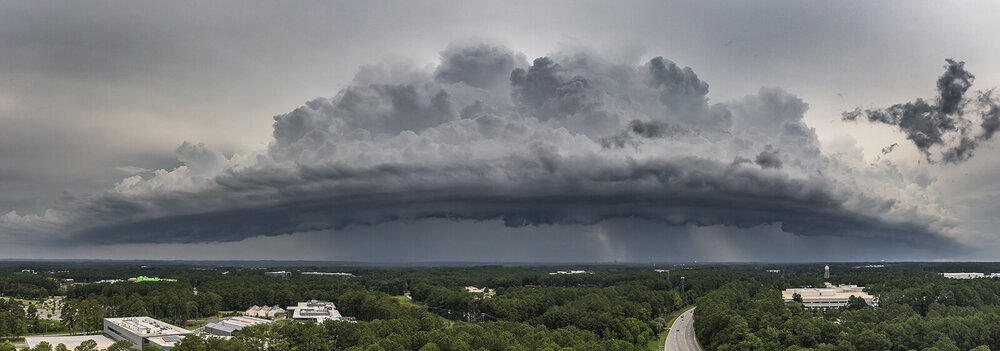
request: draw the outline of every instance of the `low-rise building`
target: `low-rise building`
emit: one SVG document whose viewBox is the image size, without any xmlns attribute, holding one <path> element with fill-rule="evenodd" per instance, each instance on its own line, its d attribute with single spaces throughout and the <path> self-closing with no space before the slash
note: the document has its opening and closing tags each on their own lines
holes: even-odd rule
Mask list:
<svg viewBox="0 0 1000 351">
<path fill-rule="evenodd" d="M 264 275 L 268 277 L 274 277 L 283 278 L 287 279 L 291 277 L 292 273 L 287 271 L 276 271 L 272 272 L 265 272 Z"/>
<path fill-rule="evenodd" d="M 246 316 L 264 318 L 275 318 L 282 317 L 286 316 L 287 311 L 283 309 L 276 305 L 274 306 L 257 306 L 255 305 L 245 311 L 242 315 Z"/>
<path fill-rule="evenodd" d="M 473 293 L 486 293 L 490 290 L 487 288 L 480 288 L 472 286 L 467 286 L 464 288 L 466 292 Z"/>
<path fill-rule="evenodd" d="M 839 308 L 847 306 L 850 297 L 853 296 L 861 298 L 870 306 L 877 307 L 878 303 L 877 298 L 863 291 L 864 288 L 856 285 L 843 285 L 835 286 L 827 282 L 825 288 L 801 288 L 787 289 L 782 292 L 782 297 L 786 302 L 794 300 L 795 295 L 798 294 L 802 300 L 803 307 L 811 309 L 822 309 Z"/>
<path fill-rule="evenodd" d="M 230 318 L 207 324 L 204 328 L 205 333 L 218 336 L 231 336 L 234 332 L 250 326 L 262 324 L 269 324 L 274 322 L 268 320 L 254 317 L 242 316 Z"/>
<path fill-rule="evenodd" d="M 583 274 L 588 272 L 584 270 L 571 270 L 569 271 L 559 271 L 547 273 L 550 275 L 565 274 Z"/>
<path fill-rule="evenodd" d="M 317 323 L 322 323 L 327 320 L 334 320 L 351 321 L 356 320 L 352 317 L 343 317 L 333 303 L 315 300 L 311 300 L 307 302 L 300 302 L 295 306 L 289 306 L 287 309 L 289 319 L 301 321 L 313 321 Z"/>
<path fill-rule="evenodd" d="M 175 342 L 193 332 L 149 317 L 127 317 L 123 318 L 104 318 L 104 334 L 108 337 L 116 341 L 123 340 L 130 340 L 137 348 L 141 348 L 145 345 L 151 342 L 165 350 L 170 350 Z"/>
<path fill-rule="evenodd" d="M 330 276 L 345 278 L 348 278 L 355 277 L 355 275 L 351 273 L 341 272 L 303 272 L 300 274 L 305 275 Z"/>
<path fill-rule="evenodd" d="M 972 273 L 961 272 L 957 273 L 940 273 L 943 277 L 951 279 L 968 279 L 991 278 L 1000 278 L 1000 273 L 992 273 L 988 274 L 982 273 Z"/>
</svg>

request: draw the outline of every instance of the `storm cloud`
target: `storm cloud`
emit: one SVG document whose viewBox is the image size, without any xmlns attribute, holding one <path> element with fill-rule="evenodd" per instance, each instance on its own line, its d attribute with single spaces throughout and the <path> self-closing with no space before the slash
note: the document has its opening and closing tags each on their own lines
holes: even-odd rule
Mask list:
<svg viewBox="0 0 1000 351">
<path fill-rule="evenodd" d="M 411 220 L 502 221 L 506 226 L 593 224 L 617 218 L 635 218 L 677 225 L 723 225 L 738 228 L 778 225 L 786 232 L 803 235 L 885 238 L 953 248 L 948 232 L 954 222 L 920 187 L 906 181 L 883 181 L 865 162 L 822 153 L 814 130 L 802 120 L 808 105 L 796 96 L 773 86 L 729 102 L 709 103 L 709 87 L 692 69 L 658 56 L 645 62 L 616 62 L 589 52 L 557 52 L 530 62 L 509 48 L 485 44 L 449 45 L 436 68 L 414 68 L 378 64 L 362 67 L 352 83 L 332 98 L 317 98 L 290 112 L 274 117 L 273 138 L 264 151 L 226 156 L 205 144 L 184 142 L 177 150 L 180 167 L 130 176 L 102 194 L 63 197 L 42 214 L 7 213 L 0 218 L 0 233 L 13 240 L 46 239 L 54 243 L 91 242 L 98 239 L 122 243 L 184 243 L 238 241 L 246 238 Z M 961 110 L 964 94 L 953 107 L 944 95 L 934 111 Z M 961 83 L 944 82 L 948 91 L 961 90 Z"/>
<path fill-rule="evenodd" d="M 894 126 L 904 133 L 929 162 L 941 162 L 955 164 L 965 161 L 972 157 L 979 144 L 992 138 L 1000 123 L 1000 101 L 992 96 L 992 91 L 977 92 L 970 98 L 968 92 L 976 77 L 964 68 L 964 62 L 947 59 L 944 72 L 938 79 L 936 83 L 938 95 L 933 101 L 918 99 L 912 102 L 898 104 L 882 109 L 858 109 L 843 113 L 843 120 L 848 121 L 866 119 L 870 122 Z"/>
</svg>

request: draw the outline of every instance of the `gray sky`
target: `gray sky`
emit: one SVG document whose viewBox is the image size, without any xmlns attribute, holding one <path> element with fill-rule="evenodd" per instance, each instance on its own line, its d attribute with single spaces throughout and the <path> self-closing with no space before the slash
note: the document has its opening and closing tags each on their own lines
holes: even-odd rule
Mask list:
<svg viewBox="0 0 1000 351">
<path fill-rule="evenodd" d="M 989 116 L 989 106 L 979 106 L 977 92 L 1000 86 L 1000 47 L 991 44 L 1000 28 L 992 16 L 1000 6 L 990 2 L 685 2 L 309 2 L 285 3 L 197 2 L 145 3 L 32 1 L 0 4 L 0 211 L 0 257 L 324 259 L 378 261 L 499 260 L 503 261 L 856 260 L 866 259 L 995 260 L 999 158 L 981 116 Z M 930 130 L 897 121 L 841 121 L 841 112 L 859 108 L 892 114 L 883 108 L 923 98 L 929 105 L 928 116 L 959 123 Z M 963 115 L 944 113 L 937 82 L 949 57 L 976 77 L 964 97 Z M 946 134 L 924 156 L 907 132 Z M 963 137 L 976 144 L 972 156 L 949 164 L 942 155 L 962 144 Z M 549 56 L 552 66 L 534 60 Z"/>
</svg>

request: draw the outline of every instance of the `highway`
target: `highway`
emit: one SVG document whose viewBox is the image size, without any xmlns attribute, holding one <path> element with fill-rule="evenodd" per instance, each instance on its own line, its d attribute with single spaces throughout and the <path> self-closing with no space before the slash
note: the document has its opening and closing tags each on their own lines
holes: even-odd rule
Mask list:
<svg viewBox="0 0 1000 351">
<path fill-rule="evenodd" d="M 693 312 L 695 308 L 691 308 L 679 316 L 670 327 L 665 343 L 664 351 L 702 351 L 696 339 L 693 320 Z"/>
</svg>

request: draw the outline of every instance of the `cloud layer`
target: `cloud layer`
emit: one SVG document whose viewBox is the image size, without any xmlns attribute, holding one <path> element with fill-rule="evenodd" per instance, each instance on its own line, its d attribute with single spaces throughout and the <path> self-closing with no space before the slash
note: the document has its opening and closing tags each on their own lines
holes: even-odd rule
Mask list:
<svg viewBox="0 0 1000 351">
<path fill-rule="evenodd" d="M 723 225 L 741 228 L 778 224 L 787 233 L 901 240 L 928 245 L 954 245 L 948 233 L 954 222 L 925 184 L 904 175 L 888 163 L 870 166 L 859 155 L 823 154 L 814 130 L 801 120 L 809 105 L 781 88 L 765 88 L 732 102 L 709 102 L 709 86 L 694 71 L 659 56 L 645 62 L 615 62 L 585 50 L 563 51 L 530 61 L 508 48 L 484 44 L 448 46 L 436 67 L 423 68 L 382 63 L 361 67 L 352 84 L 331 98 L 319 98 L 274 119 L 273 141 L 259 154 L 226 156 L 201 144 L 185 143 L 176 150 L 183 166 L 127 177 L 102 194 L 79 197 L 66 196 L 41 215 L 9 213 L 0 217 L 0 234 L 13 239 L 59 242 L 172 243 L 235 241 L 257 236 L 341 228 L 394 221 L 439 218 L 463 221 L 502 220 L 506 226 L 592 224 L 615 218 L 637 218 L 677 225 Z M 964 107 L 961 71 L 941 89 L 962 93 L 944 95 L 934 109 L 947 116 Z"/>
</svg>

